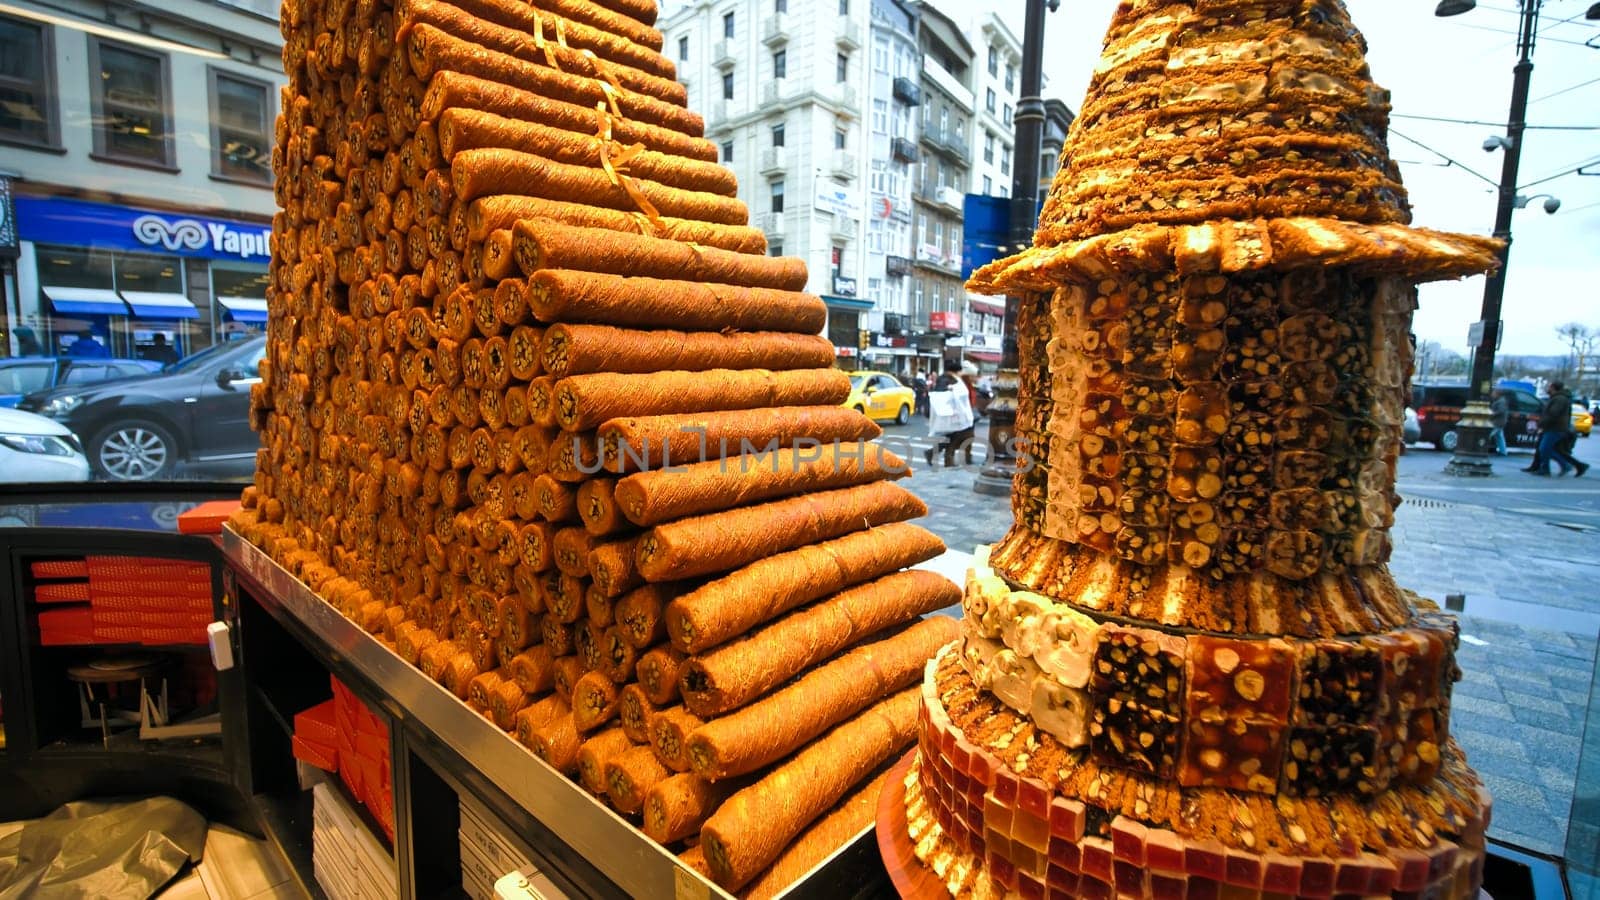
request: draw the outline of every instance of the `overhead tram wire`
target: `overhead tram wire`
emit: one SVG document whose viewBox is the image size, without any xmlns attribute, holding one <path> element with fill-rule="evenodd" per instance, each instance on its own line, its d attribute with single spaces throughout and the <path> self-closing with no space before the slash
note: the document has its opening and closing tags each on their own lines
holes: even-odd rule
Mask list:
<svg viewBox="0 0 1600 900">
<path fill-rule="evenodd" d="M 1492 186 L 1498 188 L 1498 182 L 1482 174 L 1444 153 L 1422 142 L 1396 130 L 1391 126 L 1389 130 L 1390 134 L 1401 138 L 1425 150 L 1438 156 L 1446 161 L 1447 166 L 1453 166 L 1461 169 Z"/>
<path fill-rule="evenodd" d="M 1480 120 L 1474 120 L 1413 114 L 1391 113 L 1390 118 L 1396 118 L 1466 125 L 1496 127 L 1504 127 L 1505 123 Z M 1526 130 L 1599 131 L 1600 125 L 1525 125 Z"/>
</svg>

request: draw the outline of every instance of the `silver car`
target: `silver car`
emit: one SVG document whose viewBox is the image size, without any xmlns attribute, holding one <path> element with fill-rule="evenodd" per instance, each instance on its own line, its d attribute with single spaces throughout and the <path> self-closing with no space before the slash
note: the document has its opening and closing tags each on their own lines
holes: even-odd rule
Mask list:
<svg viewBox="0 0 1600 900">
<path fill-rule="evenodd" d="M 82 482 L 90 479 L 90 468 L 79 439 L 64 425 L 43 416 L 8 408 L 0 408 L 0 483 Z"/>
</svg>

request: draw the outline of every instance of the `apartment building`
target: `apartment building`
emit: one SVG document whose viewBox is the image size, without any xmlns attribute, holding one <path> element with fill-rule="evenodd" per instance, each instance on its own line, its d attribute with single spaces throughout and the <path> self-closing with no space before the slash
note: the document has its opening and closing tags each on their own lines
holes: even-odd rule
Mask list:
<svg viewBox="0 0 1600 900">
<path fill-rule="evenodd" d="M 971 155 L 970 135 L 975 106 L 972 86 L 975 51 L 963 28 L 933 5 L 918 4 L 918 43 L 922 56 L 921 73 L 922 111 L 913 218 L 914 257 L 910 309 L 913 346 L 924 352 L 935 349 L 948 358 L 959 358 L 966 300 L 961 271 L 963 204 L 970 182 Z M 959 339 L 945 351 L 946 343 L 951 336 Z"/>
</svg>

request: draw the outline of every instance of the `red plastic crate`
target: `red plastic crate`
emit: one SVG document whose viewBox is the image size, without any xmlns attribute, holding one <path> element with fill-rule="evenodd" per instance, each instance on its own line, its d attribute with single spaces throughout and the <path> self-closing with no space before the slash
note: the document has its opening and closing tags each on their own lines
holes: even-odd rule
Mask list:
<svg viewBox="0 0 1600 900">
<path fill-rule="evenodd" d="M 331 748 L 337 747 L 340 742 L 340 733 L 335 720 L 334 701 L 330 700 L 297 713 L 294 718 L 294 734 Z"/>
<path fill-rule="evenodd" d="M 90 584 L 86 581 L 70 581 L 37 584 L 34 590 L 34 602 L 45 604 L 90 601 Z"/>
<path fill-rule="evenodd" d="M 127 579 L 91 579 L 89 586 L 95 596 L 141 596 L 152 600 L 169 599 L 175 600 L 202 599 L 209 601 L 212 595 L 212 585 L 208 574 L 203 580 L 188 576 L 178 579 L 131 580 Z"/>
<path fill-rule="evenodd" d="M 333 772 L 339 769 L 339 753 L 333 746 L 306 739 L 297 734 L 291 738 L 292 752 L 295 758 L 325 771 Z"/>
<path fill-rule="evenodd" d="M 179 532 L 183 534 L 220 534 L 225 523 L 242 505 L 240 500 L 216 500 L 203 503 L 179 515 L 177 520 Z"/>
<path fill-rule="evenodd" d="M 30 563 L 31 574 L 36 578 L 87 578 L 89 574 L 89 569 L 84 559 L 52 559 L 50 560 L 37 560 Z"/>
</svg>

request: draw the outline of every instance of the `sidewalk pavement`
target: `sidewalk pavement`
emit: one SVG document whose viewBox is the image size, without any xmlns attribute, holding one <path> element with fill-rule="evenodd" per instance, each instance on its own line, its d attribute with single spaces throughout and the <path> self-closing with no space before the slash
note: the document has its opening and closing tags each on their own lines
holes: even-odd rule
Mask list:
<svg viewBox="0 0 1600 900">
<path fill-rule="evenodd" d="M 1443 604 L 1446 594 L 1465 593 L 1467 614 L 1461 616 L 1462 642 L 1457 659 L 1464 674 L 1454 693 L 1450 730 L 1496 799 L 1491 835 L 1507 843 L 1562 856 L 1593 677 L 1600 604 L 1591 599 L 1600 580 L 1600 533 L 1585 533 L 1479 506 L 1419 498 L 1400 505 L 1392 531 L 1395 547 L 1390 567 L 1400 585 Z M 930 512 L 922 523 L 959 551 L 994 542 L 1004 535 L 1012 520 L 1008 498 L 977 494 L 971 489 L 978 467 L 930 468 L 916 461 L 914 477 L 904 483 L 927 502 Z"/>
</svg>

